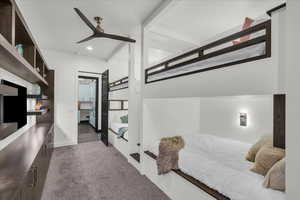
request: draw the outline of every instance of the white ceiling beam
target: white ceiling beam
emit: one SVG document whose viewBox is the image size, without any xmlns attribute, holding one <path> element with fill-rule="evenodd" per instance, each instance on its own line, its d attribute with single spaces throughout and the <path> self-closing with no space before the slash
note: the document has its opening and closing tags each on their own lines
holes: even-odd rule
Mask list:
<svg viewBox="0 0 300 200">
<path fill-rule="evenodd" d="M 153 11 L 151 14 L 146 17 L 147 18 L 143 20 L 142 25 L 143 28 L 150 28 L 159 17 L 160 16 L 167 12 L 167 10 L 171 7 L 175 5 L 178 0 L 163 0 Z M 108 62 L 127 44 L 125 43 L 120 43 L 111 53 L 107 58 L 106 61 Z"/>
<path fill-rule="evenodd" d="M 124 47 L 126 47 L 124 46 L 128 44 L 125 42 L 120 43 L 116 48 L 113 49 L 113 50 L 110 54 L 106 60 L 106 62 L 108 62 L 120 51 L 122 51 L 120 50 Z"/>
<path fill-rule="evenodd" d="M 159 4 L 149 16 L 143 21 L 142 25 L 144 29 L 148 29 L 158 20 L 160 16 L 167 12 L 168 9 L 173 6 L 179 1 L 177 0 L 163 0 L 163 2 Z"/>
</svg>

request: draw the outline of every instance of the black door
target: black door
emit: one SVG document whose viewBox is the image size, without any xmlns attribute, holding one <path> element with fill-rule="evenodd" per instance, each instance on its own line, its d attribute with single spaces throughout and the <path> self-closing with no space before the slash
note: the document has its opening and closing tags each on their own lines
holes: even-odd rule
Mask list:
<svg viewBox="0 0 300 200">
<path fill-rule="evenodd" d="M 101 127 L 101 140 L 102 140 L 104 144 L 108 146 L 108 117 L 109 103 L 108 99 L 109 93 L 109 71 L 107 70 L 103 73 L 102 74 L 102 108 Z"/>
</svg>

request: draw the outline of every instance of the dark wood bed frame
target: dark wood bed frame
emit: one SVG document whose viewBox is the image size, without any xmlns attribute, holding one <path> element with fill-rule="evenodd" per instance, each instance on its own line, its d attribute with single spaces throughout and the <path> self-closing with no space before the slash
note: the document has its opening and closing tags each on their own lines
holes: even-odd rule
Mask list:
<svg viewBox="0 0 300 200">
<path fill-rule="evenodd" d="M 127 84 L 130 82 L 128 81 L 129 79 L 128 75 L 127 77 L 122 78 L 109 84 L 109 91 L 111 92 L 124 89 L 128 88 L 128 86 L 126 87 L 115 89 L 112 88 L 118 86 L 125 84 Z"/>
<path fill-rule="evenodd" d="M 235 33 L 224 38 L 218 40 L 206 45 L 183 54 L 175 57 L 151 67 L 145 70 L 145 84 L 147 84 L 159 81 L 175 78 L 188 75 L 217 69 L 231 66 L 244 63 L 266 58 L 271 57 L 271 20 L 268 20 L 242 31 Z M 148 78 L 149 76 L 157 74 L 178 68 L 201 61 L 218 56 L 239 50 L 248 47 L 255 45 L 266 42 L 265 49 L 265 54 L 227 63 L 215 66 L 212 66 L 189 72 L 173 75 L 155 80 L 150 81 Z M 240 38 L 257 32 L 265 30 L 265 35 L 251 39 L 245 42 L 235 45 L 230 46 L 219 50 L 214 51 L 210 53 L 204 54 L 204 50 L 205 51 L 232 41 Z M 172 62 L 177 62 L 181 60 L 184 60 L 182 61 L 171 66 Z M 186 59 L 190 57 L 196 55 L 198 56 L 196 58 Z"/>
<path fill-rule="evenodd" d="M 281 148 L 285 149 L 285 136 L 286 130 L 285 132 L 286 114 L 286 95 L 284 94 L 275 94 L 273 97 L 273 137 L 274 141 L 273 142 L 275 147 Z M 185 173 L 180 170 L 171 170 L 175 173 L 191 183 L 218 200 L 230 200 L 230 198 L 225 196 L 217 191 L 209 187 L 205 184 L 191 176 Z M 157 156 L 153 153 L 149 151 L 145 151 L 144 153 L 150 157 L 156 160 Z"/>
<path fill-rule="evenodd" d="M 128 100 L 109 100 L 109 111 L 127 111 L 128 109 L 129 108 L 124 108 L 124 103 L 127 102 L 128 104 Z M 119 109 L 111 108 L 111 106 L 110 102 L 120 102 L 121 107 Z"/>
</svg>

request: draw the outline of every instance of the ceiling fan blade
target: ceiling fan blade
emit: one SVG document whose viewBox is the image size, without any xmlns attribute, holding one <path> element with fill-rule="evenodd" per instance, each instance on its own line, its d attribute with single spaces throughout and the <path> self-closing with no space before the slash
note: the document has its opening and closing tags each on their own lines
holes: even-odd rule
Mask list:
<svg viewBox="0 0 300 200">
<path fill-rule="evenodd" d="M 77 44 L 85 42 L 91 40 L 95 38 L 95 35 L 91 35 L 93 36 L 90 36 L 82 40 L 77 42 Z"/>
<path fill-rule="evenodd" d="M 74 8 L 74 9 L 76 12 L 85 23 L 85 24 L 91 28 L 93 32 L 97 32 L 97 30 L 93 25 L 88 19 L 78 8 Z"/>
<path fill-rule="evenodd" d="M 116 35 L 104 33 L 99 33 L 101 34 L 97 34 L 97 36 L 102 37 L 113 39 L 122 41 L 135 43 L 136 41 L 133 39 L 127 37 Z"/>
</svg>

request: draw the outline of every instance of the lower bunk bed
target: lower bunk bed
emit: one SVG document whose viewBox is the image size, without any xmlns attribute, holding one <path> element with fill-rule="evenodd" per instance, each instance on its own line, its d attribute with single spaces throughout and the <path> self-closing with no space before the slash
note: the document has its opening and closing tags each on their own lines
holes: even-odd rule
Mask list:
<svg viewBox="0 0 300 200">
<path fill-rule="evenodd" d="M 128 124 L 126 123 L 120 123 L 114 122 L 116 123 L 111 123 L 109 129 L 108 133 L 109 143 L 111 144 L 126 157 L 128 156 Z"/>
<path fill-rule="evenodd" d="M 173 170 L 169 173 L 164 175 L 157 175 L 157 169 L 156 160 L 159 150 L 159 142 L 152 146 L 146 151 L 144 170 L 146 175 L 166 193 L 173 199 L 177 200 L 187 198 L 190 200 L 196 199 L 209 200 L 213 199 L 222 200 L 228 199 L 235 200 L 282 200 L 286 199 L 284 192 L 268 189 L 263 187 L 264 177 L 249 170 L 254 163 L 246 161 L 245 157 L 251 145 L 210 135 L 199 134 L 191 136 L 184 136 L 185 146 L 179 153 L 179 159 L 178 164 L 180 170 Z M 153 167 L 155 169 L 149 169 Z"/>
</svg>

